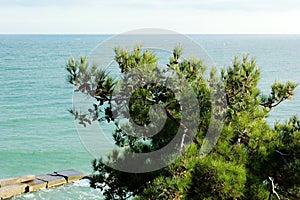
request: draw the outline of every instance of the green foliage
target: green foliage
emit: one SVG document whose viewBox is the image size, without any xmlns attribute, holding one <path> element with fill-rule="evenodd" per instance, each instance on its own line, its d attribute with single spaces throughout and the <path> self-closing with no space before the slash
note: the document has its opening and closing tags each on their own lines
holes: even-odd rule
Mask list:
<svg viewBox="0 0 300 200">
<path fill-rule="evenodd" d="M 154 172 L 141 174 L 137 173 L 127 173 L 116 170 L 114 170 L 106 165 L 101 159 L 97 160 L 94 160 L 92 164 L 93 164 L 93 168 L 95 172 L 91 180 L 91 187 L 101 189 L 106 199 L 127 199 L 131 197 L 141 193 L 147 186 L 148 182 L 153 180 L 160 172 Z M 112 157 L 117 155 L 116 151 Z"/>
<path fill-rule="evenodd" d="M 227 161 L 217 160 L 210 158 L 198 163 L 193 169 L 191 173 L 192 180 L 189 186 L 189 190 L 187 192 L 186 199 L 234 199 L 243 197 L 244 191 L 245 191 L 246 173 L 245 167 L 236 163 Z"/>
<path fill-rule="evenodd" d="M 279 82 L 274 82 L 274 83 L 271 87 L 271 94 L 268 96 L 262 96 L 261 104 L 266 107 L 270 109 L 276 106 L 283 101 L 287 99 L 291 99 L 293 95 L 293 92 L 297 85 L 293 82 L 289 81 L 288 82 L 284 84 Z"/>
<path fill-rule="evenodd" d="M 68 81 L 75 86 L 75 91 L 84 93 L 95 98 L 95 105 L 85 114 L 80 114 L 75 110 L 70 111 L 79 122 L 85 126 L 92 120 L 112 122 L 116 125 L 116 131 L 112 133 L 116 145 L 121 147 L 122 151 L 115 151 L 107 156 L 107 162 L 101 159 L 93 161 L 94 175 L 90 186 L 102 189 L 106 199 L 126 199 L 134 197 L 138 199 L 266 199 L 274 193 L 269 177 L 273 177 L 275 185 L 274 189 L 281 198 L 300 199 L 300 121 L 297 117 L 293 117 L 286 123 L 276 123 L 274 128 L 267 124 L 266 119 L 271 109 L 293 96 L 297 84 L 290 82 L 285 83 L 275 82 L 271 87 L 270 95 L 261 94 L 257 86 L 259 80 L 260 72 L 253 57 L 250 61 L 246 55 L 241 59 L 235 57 L 232 66 L 225 68 L 221 71 L 221 81 L 225 88 L 219 86 L 216 68 L 212 70 L 208 79 L 204 77 L 206 68 L 201 60 L 195 58 L 181 59 L 182 49 L 178 46 L 174 48 L 173 54 L 165 70 L 187 81 L 191 86 L 198 99 L 200 112 L 196 117 L 193 111 L 194 107 L 188 105 L 187 109 L 192 114 L 186 118 L 187 125 L 182 123 L 181 103 L 187 100 L 191 97 L 189 92 L 184 93 L 183 99 L 176 99 L 175 89 L 182 93 L 187 88 L 181 83 L 164 76 L 161 70 L 157 68 L 157 58 L 150 50 L 142 50 L 141 46 L 137 46 L 131 51 L 121 48 L 115 48 L 115 59 L 124 75 L 122 86 L 117 80 L 113 80 L 110 75 L 92 65 L 90 69 L 86 63 L 86 57 L 81 57 L 79 62 L 70 58 L 66 68 L 69 73 Z M 163 169 L 154 172 L 144 173 L 126 173 L 115 170 L 105 165 L 109 162 L 110 166 L 121 165 L 128 159 L 134 159 L 129 152 L 135 152 L 142 153 L 155 151 L 163 147 L 173 139 L 179 128 L 183 128 L 188 137 L 196 136 L 190 145 L 185 146 L 185 151 L 174 162 Z M 199 155 L 200 150 L 205 146 L 214 145 L 213 141 L 203 140 L 210 124 L 219 123 L 221 119 L 213 118 L 212 113 L 222 114 L 217 105 L 224 103 L 223 99 L 226 99 L 226 109 L 224 125 L 221 135 L 212 152 L 205 157 Z M 155 136 L 149 135 L 147 131 L 141 134 L 133 124 L 141 126 L 148 125 L 155 120 L 160 121 L 163 115 L 157 110 L 152 110 L 155 104 L 164 108 L 166 117 L 165 125 Z M 129 123 L 122 123 L 114 118 L 113 113 L 124 114 L 124 108 L 121 100 L 124 96 L 129 99 L 128 109 L 130 116 Z M 196 120 L 199 127 L 189 131 L 189 123 Z M 182 150 L 181 140 L 177 140 L 173 149 Z M 168 81 L 173 82 L 172 90 L 165 85 Z M 113 91 L 120 91 L 119 95 L 113 97 Z M 221 101 L 212 102 L 212 95 Z M 115 104 L 120 105 L 117 109 L 112 109 Z M 147 163 L 141 163 L 145 168 L 149 167 Z M 225 96 L 219 91 L 224 88 Z M 131 72 L 129 76 L 126 72 Z"/>
</svg>

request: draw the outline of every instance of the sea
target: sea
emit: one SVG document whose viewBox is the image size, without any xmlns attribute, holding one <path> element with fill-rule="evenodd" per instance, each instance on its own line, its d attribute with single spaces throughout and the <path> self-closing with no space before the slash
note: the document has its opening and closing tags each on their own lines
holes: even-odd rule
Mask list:
<svg viewBox="0 0 300 200">
<path fill-rule="evenodd" d="M 82 143 L 76 129 L 73 118 L 68 111 L 72 106 L 73 87 L 67 81 L 67 72 L 64 67 L 69 58 L 73 57 L 77 58 L 81 55 L 87 55 L 99 44 L 113 35 L 0 35 L 0 165 L 0 179 L 22 175 L 31 174 L 37 175 L 67 169 L 74 169 L 88 174 L 92 173 L 91 162 L 94 158 L 86 149 Z M 285 82 L 290 80 L 300 84 L 300 35 L 187 35 L 204 49 L 216 65 L 220 67 L 227 67 L 232 64 L 234 56 L 242 56 L 247 53 L 251 57 L 255 57 L 261 71 L 261 75 L 258 86 L 263 94 L 268 94 L 271 90 L 270 85 L 275 81 L 281 81 Z M 13 200 L 19 200 L 34 199 L 38 200 L 51 199 L 103 199 L 101 191 L 90 188 L 87 180 L 83 180 L 60 187 L 47 189 L 14 197 Z M 296 90 L 292 100 L 284 102 L 270 112 L 268 122 L 271 126 L 277 121 L 282 122 L 287 121 L 291 115 L 300 115 L 300 85 Z"/>
</svg>

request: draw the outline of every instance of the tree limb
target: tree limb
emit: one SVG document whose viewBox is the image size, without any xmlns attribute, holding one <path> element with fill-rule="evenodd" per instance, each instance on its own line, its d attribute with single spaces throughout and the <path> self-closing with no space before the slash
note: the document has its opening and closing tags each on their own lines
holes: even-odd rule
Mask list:
<svg viewBox="0 0 300 200">
<path fill-rule="evenodd" d="M 280 200 L 280 198 L 277 192 L 275 191 L 274 178 L 270 177 L 268 177 L 268 179 L 271 185 L 270 184 L 270 189 L 269 200 L 271 200 L 273 195 L 274 194 L 278 200 Z"/>
</svg>

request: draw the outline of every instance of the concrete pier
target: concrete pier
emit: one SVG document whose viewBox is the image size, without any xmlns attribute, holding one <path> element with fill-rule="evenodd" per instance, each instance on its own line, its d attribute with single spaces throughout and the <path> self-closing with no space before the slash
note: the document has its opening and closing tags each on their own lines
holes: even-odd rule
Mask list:
<svg viewBox="0 0 300 200">
<path fill-rule="evenodd" d="M 85 176 L 84 174 L 75 170 L 71 169 L 69 170 L 67 170 L 54 172 L 55 175 L 61 176 L 65 178 L 68 183 L 71 182 L 84 178 Z"/>
<path fill-rule="evenodd" d="M 0 179 L 0 188 L 4 187 L 5 186 L 12 185 L 18 183 L 27 182 L 33 180 L 35 177 L 35 175 L 24 175 L 26 176 L 21 176 L 12 178 Z"/>
<path fill-rule="evenodd" d="M 41 189 L 47 188 L 47 182 L 40 180 L 35 178 L 35 179 L 29 182 L 28 185 L 28 190 L 25 192 L 33 192 L 38 190 Z"/>
<path fill-rule="evenodd" d="M 66 179 L 64 177 L 56 175 L 46 174 L 42 174 L 44 175 L 39 175 L 35 178 L 42 181 L 43 181 L 47 183 L 46 186 L 46 188 L 54 187 L 55 186 L 59 186 L 64 184 L 67 183 Z"/>
<path fill-rule="evenodd" d="M 36 175 L 29 175 L 17 177 L 2 179 L 0 179 L 0 200 L 1 200 L 13 197 L 19 195 L 23 193 L 32 192 L 42 189 L 58 186 L 64 185 L 64 184 L 76 181 L 81 179 L 85 177 L 85 174 L 82 173 L 73 169 L 70 169 L 66 170 L 58 171 L 51 173 L 45 174 L 34 176 Z"/>
<path fill-rule="evenodd" d="M 25 184 L 17 183 L 19 184 L 10 185 L 3 187 L 0 188 L 0 195 L 1 199 L 4 199 L 9 198 L 14 196 L 19 195 L 25 192 L 27 185 Z"/>
</svg>

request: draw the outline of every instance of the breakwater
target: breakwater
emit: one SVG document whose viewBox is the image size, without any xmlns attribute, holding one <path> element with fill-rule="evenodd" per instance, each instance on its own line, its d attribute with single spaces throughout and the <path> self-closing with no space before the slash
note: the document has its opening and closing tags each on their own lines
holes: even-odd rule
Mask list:
<svg viewBox="0 0 300 200">
<path fill-rule="evenodd" d="M 0 198 L 1 200 L 10 198 L 24 193 L 33 192 L 38 190 L 43 189 L 59 186 L 82 179 L 82 178 L 86 177 L 86 175 L 80 172 L 73 169 L 67 169 L 69 170 L 56 171 L 56 172 L 38 175 L 26 175 L 17 177 L 2 179 L 0 179 Z"/>
</svg>

